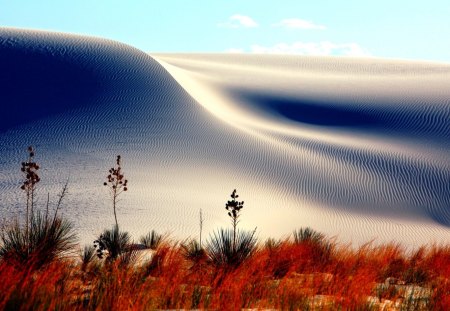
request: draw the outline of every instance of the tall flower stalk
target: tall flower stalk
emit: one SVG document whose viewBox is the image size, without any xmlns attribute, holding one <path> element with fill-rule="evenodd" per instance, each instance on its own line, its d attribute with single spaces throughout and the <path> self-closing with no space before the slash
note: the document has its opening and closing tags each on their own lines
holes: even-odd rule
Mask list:
<svg viewBox="0 0 450 311">
<path fill-rule="evenodd" d="M 230 200 L 226 203 L 225 207 L 228 212 L 228 215 L 231 219 L 232 224 L 233 228 L 233 242 L 232 247 L 234 251 L 236 248 L 236 240 L 237 226 L 239 222 L 240 211 L 243 207 L 244 203 L 244 201 L 239 202 L 239 201 L 235 200 L 240 196 L 236 194 L 236 189 L 234 189 L 231 195 L 232 200 Z"/>
<path fill-rule="evenodd" d="M 25 177 L 20 188 L 26 193 L 26 208 L 25 223 L 22 227 L 21 222 L 17 221 L 5 230 L 0 230 L 0 260 L 29 269 L 39 269 L 48 264 L 69 251 L 74 247 L 77 237 L 70 222 L 57 216 L 57 213 L 61 206 L 63 198 L 67 192 L 67 182 L 61 193 L 55 210 L 55 214 L 52 221 L 49 220 L 49 209 L 50 195 L 47 196 L 47 203 L 44 215 L 35 205 L 35 194 L 36 186 L 40 179 L 37 172 L 40 167 L 34 160 L 35 152 L 31 146 L 27 148 L 28 153 L 28 157 L 27 161 L 21 163 L 21 170 Z"/>
<path fill-rule="evenodd" d="M 201 249 L 202 243 L 202 238 L 203 222 L 204 221 L 203 216 L 202 209 L 200 209 L 199 214 L 199 225 L 200 229 L 199 236 L 199 243 Z"/>
<path fill-rule="evenodd" d="M 107 178 L 107 182 L 104 182 L 104 186 L 109 186 L 111 192 L 113 204 L 113 209 L 116 226 L 118 229 L 118 223 L 116 209 L 118 200 L 118 196 L 123 192 L 128 190 L 127 183 L 128 185 L 128 180 L 124 178 L 121 165 L 121 157 L 122 156 L 118 155 L 116 161 L 116 166 L 110 169 Z"/>
<path fill-rule="evenodd" d="M 33 219 L 34 211 L 34 197 L 36 186 L 36 184 L 41 180 L 37 173 L 39 169 L 39 165 L 33 161 L 35 154 L 33 147 L 29 146 L 27 150 L 28 152 L 28 160 L 21 163 L 21 171 L 25 174 L 25 179 L 22 184 L 21 189 L 25 191 L 27 200 L 26 207 L 26 221 L 25 236 L 27 240 L 30 234 L 31 227 L 30 219 Z"/>
</svg>

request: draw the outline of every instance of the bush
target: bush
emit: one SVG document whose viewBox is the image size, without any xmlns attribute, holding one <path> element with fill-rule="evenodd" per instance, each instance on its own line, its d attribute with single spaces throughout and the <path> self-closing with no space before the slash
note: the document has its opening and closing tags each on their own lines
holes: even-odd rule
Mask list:
<svg viewBox="0 0 450 311">
<path fill-rule="evenodd" d="M 107 261 L 113 261 L 126 251 L 130 243 L 130 237 L 128 232 L 120 232 L 118 226 L 116 225 L 110 230 L 106 230 L 100 235 L 98 239 L 94 241 L 94 246 L 97 250 L 97 255 L 99 259 L 103 259 L 104 256 L 106 256 Z"/>
<path fill-rule="evenodd" d="M 294 241 L 297 245 L 303 242 L 312 242 L 319 243 L 323 241 L 325 237 L 323 234 L 316 231 L 309 227 L 305 227 L 307 228 L 300 228 L 299 230 L 295 230 L 293 233 Z"/>
<path fill-rule="evenodd" d="M 94 260 L 96 253 L 96 251 L 94 247 L 90 245 L 85 245 L 83 250 L 80 249 L 79 258 L 80 256 L 81 262 L 81 268 L 84 272 L 88 266 Z"/>
<path fill-rule="evenodd" d="M 283 242 L 281 240 L 277 240 L 273 238 L 268 238 L 265 242 L 264 247 L 271 252 L 276 250 L 280 248 Z"/>
<path fill-rule="evenodd" d="M 163 240 L 163 236 L 160 234 L 159 234 L 154 230 L 153 230 L 146 235 L 140 238 L 140 242 L 147 248 L 149 249 L 156 250 Z"/>
<path fill-rule="evenodd" d="M 294 244 L 298 245 L 303 244 L 310 248 L 309 252 L 314 259 L 316 264 L 326 265 L 330 260 L 330 259 L 333 254 L 335 245 L 325 239 L 325 235 L 314 230 L 308 227 L 302 228 L 293 232 L 294 240 Z"/>
<path fill-rule="evenodd" d="M 202 248 L 199 242 L 195 240 L 191 240 L 189 243 L 181 245 L 182 251 L 183 256 L 188 260 L 193 261 L 191 262 L 198 263 L 204 261 L 207 257 L 205 250 Z"/>
<path fill-rule="evenodd" d="M 235 268 L 239 267 L 243 262 L 251 256 L 256 249 L 257 240 L 255 236 L 256 228 L 253 232 L 243 231 L 237 231 L 235 236 L 235 230 L 220 229 L 222 230 L 215 232 L 207 243 L 207 253 L 210 260 L 215 266 Z M 234 238 L 236 236 L 235 247 L 233 246 L 234 242 Z"/>
<path fill-rule="evenodd" d="M 77 237 L 73 230 L 73 226 L 69 221 L 60 218 L 56 218 L 51 221 L 42 216 L 40 212 L 36 212 L 31 219 L 30 228 L 28 232 L 17 221 L 8 229 L 1 232 L 0 238 L 1 242 L 0 251 L 0 257 L 9 262 L 39 268 L 51 262 L 60 256 L 68 252 L 75 247 Z"/>
<path fill-rule="evenodd" d="M 43 217 L 40 211 L 35 211 L 35 194 L 36 186 L 40 179 L 37 173 L 40 167 L 34 160 L 35 152 L 32 146 L 27 148 L 28 158 L 26 162 L 22 162 L 21 167 L 21 171 L 25 176 L 21 189 L 25 191 L 26 197 L 26 206 L 25 223 L 22 227 L 17 219 L 9 228 L 1 230 L 0 235 L 0 257 L 5 260 L 11 263 L 26 266 L 33 269 L 41 267 L 53 261 L 58 257 L 72 249 L 75 245 L 77 237 L 73 230 L 73 224 L 58 217 L 58 211 L 61 207 L 63 199 L 67 193 L 68 182 L 67 181 L 58 197 L 60 196 L 51 221 L 49 217 L 49 194 L 45 214 Z"/>
</svg>

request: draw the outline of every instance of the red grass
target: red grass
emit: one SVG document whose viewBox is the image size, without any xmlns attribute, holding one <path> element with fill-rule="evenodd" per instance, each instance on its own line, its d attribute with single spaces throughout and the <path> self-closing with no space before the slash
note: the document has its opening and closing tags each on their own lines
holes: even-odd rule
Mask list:
<svg viewBox="0 0 450 311">
<path fill-rule="evenodd" d="M 172 245 L 162 245 L 149 262 L 133 265 L 125 265 L 119 261 L 106 265 L 96 262 L 90 263 L 84 271 L 78 261 L 65 259 L 57 260 L 37 271 L 0 261 L 0 309 L 26 310 L 30 309 L 39 310 L 57 309 L 64 310 L 129 310 L 184 309 L 238 310 L 245 308 L 295 310 L 313 309 L 336 310 L 364 310 L 369 309 L 371 298 L 373 311 L 388 306 L 387 300 L 403 302 L 403 307 L 409 306 L 410 310 L 450 310 L 450 246 L 436 246 L 424 247 L 413 253 L 409 253 L 396 244 L 378 246 L 366 245 L 355 250 L 347 245 L 337 245 L 330 242 L 305 242 L 297 244 L 284 240 L 281 244 L 271 247 L 261 247 L 243 264 L 236 268 L 220 268 L 210 264 L 203 258 L 201 262 L 193 263 L 184 258 L 182 248 Z M 425 291 L 421 300 L 418 293 L 408 302 L 412 284 Z M 388 277 L 397 284 L 384 285 Z"/>
</svg>

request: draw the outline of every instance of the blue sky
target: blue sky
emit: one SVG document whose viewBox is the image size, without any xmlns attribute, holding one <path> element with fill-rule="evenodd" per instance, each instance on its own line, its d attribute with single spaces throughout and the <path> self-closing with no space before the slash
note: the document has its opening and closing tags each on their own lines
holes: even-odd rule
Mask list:
<svg viewBox="0 0 450 311">
<path fill-rule="evenodd" d="M 290 0 L 153 0 L 142 1 L 88 0 L 67 1 L 63 0 L 42 0 L 36 1 L 0 0 L 0 26 L 51 30 L 104 37 L 127 43 L 148 52 L 218 52 L 281 53 L 370 56 L 391 58 L 428 60 L 450 62 L 450 0 L 409 1 L 400 0 L 394 1 L 381 0 L 375 1 L 346 1 L 318 0 L 312 1 Z"/>
</svg>

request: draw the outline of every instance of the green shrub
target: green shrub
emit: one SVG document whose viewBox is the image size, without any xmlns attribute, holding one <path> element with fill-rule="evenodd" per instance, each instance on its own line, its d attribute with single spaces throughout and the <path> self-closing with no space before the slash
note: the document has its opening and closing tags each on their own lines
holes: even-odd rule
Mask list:
<svg viewBox="0 0 450 311">
<path fill-rule="evenodd" d="M 145 247 L 149 249 L 156 250 L 163 240 L 163 236 L 160 234 L 159 234 L 154 230 L 152 230 L 152 231 L 148 233 L 140 238 L 140 243 L 142 243 Z"/>
<path fill-rule="evenodd" d="M 188 260 L 189 260 L 195 263 L 198 263 L 206 259 L 207 257 L 205 249 L 203 249 L 199 242 L 195 240 L 192 240 L 188 243 L 184 243 L 181 245 L 182 251 L 183 256 Z"/>
<path fill-rule="evenodd" d="M 256 249 L 257 240 L 255 235 L 256 229 L 252 232 L 244 231 L 237 231 L 236 233 L 232 230 L 221 229 L 213 234 L 207 242 L 207 246 L 206 248 L 208 256 L 211 262 L 216 266 L 236 268 L 242 264 L 247 259 L 251 256 Z M 234 243 L 234 238 L 236 239 L 235 244 Z"/>
<path fill-rule="evenodd" d="M 305 228 L 300 228 L 299 230 L 295 230 L 293 233 L 294 241 L 297 245 L 303 242 L 314 242 L 319 243 L 323 241 L 325 237 L 323 234 L 316 231 L 311 228 L 307 227 Z"/>
<path fill-rule="evenodd" d="M 128 232 L 120 232 L 119 228 L 116 224 L 111 230 L 106 230 L 100 235 L 98 239 L 94 241 L 94 246 L 96 249 L 98 258 L 102 260 L 105 256 L 107 261 L 113 261 L 119 257 L 123 253 L 128 250 L 128 247 L 130 243 L 130 237 Z"/>
<path fill-rule="evenodd" d="M 43 216 L 40 212 L 36 212 L 31 219 L 30 228 L 28 233 L 17 221 L 9 228 L 1 232 L 0 237 L 1 242 L 0 249 L 0 257 L 10 262 L 39 268 L 40 267 L 51 262 L 57 258 L 73 249 L 76 245 L 77 237 L 73 230 L 73 226 L 69 221 L 59 218 L 50 221 Z"/>
<path fill-rule="evenodd" d="M 60 256 L 70 251 L 75 245 L 77 237 L 73 230 L 72 223 L 62 218 L 58 217 L 58 211 L 67 192 L 68 182 L 64 185 L 55 208 L 53 217 L 49 218 L 49 194 L 48 197 L 45 216 L 39 211 L 35 210 L 35 194 L 36 186 L 40 179 L 37 173 L 40 167 L 34 160 L 35 152 L 31 146 L 27 148 L 28 158 L 26 162 L 21 162 L 21 171 L 26 176 L 20 188 L 26 193 L 26 205 L 25 224 L 23 225 L 17 220 L 10 226 L 0 231 L 0 257 L 5 260 L 14 264 L 25 265 L 32 268 L 39 268 L 51 262 Z"/>
</svg>

